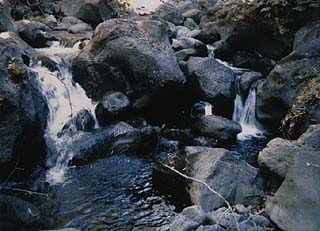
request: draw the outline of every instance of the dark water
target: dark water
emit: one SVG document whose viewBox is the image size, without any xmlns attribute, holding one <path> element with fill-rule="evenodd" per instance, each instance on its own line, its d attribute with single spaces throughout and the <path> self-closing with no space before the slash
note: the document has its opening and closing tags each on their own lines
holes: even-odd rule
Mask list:
<svg viewBox="0 0 320 231">
<path fill-rule="evenodd" d="M 108 230 L 112 231 L 121 230 L 141 230 L 160 231 L 168 230 L 170 222 L 174 214 L 175 207 L 171 205 L 165 198 L 153 190 L 152 180 L 151 176 L 153 163 L 151 159 L 141 157 L 121 155 L 115 155 L 98 161 L 88 165 L 71 169 L 68 174 L 69 179 L 61 185 L 55 186 L 50 186 L 50 190 L 53 194 L 49 202 L 42 204 L 42 208 L 50 212 L 47 216 L 47 223 L 51 224 L 52 228 L 61 228 L 70 227 L 77 228 L 81 230 Z"/>
</svg>

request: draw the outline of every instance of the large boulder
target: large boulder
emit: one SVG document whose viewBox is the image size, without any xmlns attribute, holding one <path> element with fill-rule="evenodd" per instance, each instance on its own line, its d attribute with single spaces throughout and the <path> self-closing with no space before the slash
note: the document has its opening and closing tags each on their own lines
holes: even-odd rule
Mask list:
<svg viewBox="0 0 320 231">
<path fill-rule="evenodd" d="M 231 204 L 241 203 L 246 205 L 260 203 L 260 195 L 262 188 L 262 181 L 258 174 L 257 169 L 248 164 L 243 160 L 241 160 L 236 157 L 237 153 L 231 152 L 227 150 L 219 148 L 193 147 L 186 147 L 185 151 L 186 151 L 188 165 L 186 170 L 189 176 L 206 182 L 210 187 L 219 193 Z M 219 197 L 213 193 L 205 186 L 196 182 L 191 182 L 189 189 L 191 200 L 194 204 L 200 205 L 206 212 L 223 206 L 225 202 Z"/>
<path fill-rule="evenodd" d="M 319 230 L 320 224 L 318 217 L 320 213 L 319 201 L 320 197 L 319 193 L 320 189 L 320 151 L 306 151 L 297 153 L 294 159 L 293 164 L 289 169 L 285 180 L 273 198 L 266 204 L 266 210 L 270 217 L 281 229 L 289 231 L 302 230 L 315 231 Z"/>
<path fill-rule="evenodd" d="M 46 105 L 43 98 L 33 82 L 34 76 L 28 70 L 24 64 L 23 54 L 20 52 L 18 42 L 9 36 L 4 38 L 0 38 L 0 50 L 1 54 L 0 61 L 0 109 L 1 113 L 0 118 L 0 147 L 1 151 L 0 156 L 0 177 L 7 177 L 16 161 L 19 160 L 19 167 L 25 168 L 24 174 L 44 155 L 44 143 L 42 130 L 45 126 L 46 116 Z M 39 111 L 42 111 L 42 117 Z"/>
<path fill-rule="evenodd" d="M 11 16 L 10 11 L 11 13 L 11 8 L 8 2 L 6 1 L 1 1 L 0 4 L 0 32 L 12 32 L 17 33 L 17 28 L 15 23 Z"/>
<path fill-rule="evenodd" d="M 154 13 L 162 19 L 166 21 L 168 21 L 176 25 L 179 25 L 183 23 L 184 18 L 180 10 L 177 6 L 177 5 L 172 2 L 168 3 L 166 3 L 161 5 L 156 9 Z"/>
<path fill-rule="evenodd" d="M 203 100 L 208 102 L 212 104 L 214 108 L 215 113 L 229 117 L 232 113 L 233 109 L 233 101 L 235 96 L 234 87 L 235 80 L 235 76 L 232 70 L 217 61 L 213 58 L 207 58 L 191 57 L 187 65 L 188 79 L 195 94 L 198 100 Z"/>
<path fill-rule="evenodd" d="M 287 140 L 280 138 L 276 138 L 270 141 L 264 149 L 259 153 L 258 158 L 258 163 L 262 166 L 267 168 L 271 171 L 277 174 L 283 178 L 286 176 L 288 169 L 293 163 L 294 158 L 296 154 L 302 151 L 315 151 L 320 150 L 320 125 L 312 125 L 298 140 L 294 141 Z"/>
<path fill-rule="evenodd" d="M 152 150 L 155 146 L 157 142 L 157 137 L 152 128 L 147 126 L 140 129 L 135 128 L 124 122 L 118 122 L 107 127 L 103 128 L 87 133 L 81 133 L 78 135 L 73 136 L 73 140 L 71 143 L 72 144 L 66 143 L 68 149 L 72 151 L 74 155 L 72 161 L 72 163 L 77 165 L 86 163 L 94 160 L 114 153 L 137 154 L 143 154 L 148 152 Z"/>
<path fill-rule="evenodd" d="M 185 79 L 178 65 L 172 49 L 170 45 L 166 29 L 161 22 L 152 20 L 144 20 L 138 21 L 119 19 L 112 19 L 101 24 L 97 27 L 92 39 L 73 61 L 73 69 L 74 79 L 86 90 L 87 94 L 95 100 L 100 100 L 107 91 L 119 91 L 127 94 L 134 105 L 136 101 L 147 103 L 151 101 L 148 99 L 160 92 L 167 90 L 166 95 L 177 94 L 177 88 L 182 88 Z"/>
<path fill-rule="evenodd" d="M 177 51 L 185 49 L 189 49 L 191 48 L 197 50 L 197 53 L 200 55 L 198 56 L 204 57 L 208 56 L 208 51 L 206 45 L 200 41 L 196 39 L 187 37 L 181 37 L 173 41 L 172 46 L 175 51 Z"/>
<path fill-rule="evenodd" d="M 12 196 L 4 195 L 0 195 L 0 230 L 15 230 L 19 227 L 23 227 L 28 228 L 33 230 L 37 228 L 34 227 L 39 227 L 40 223 L 40 213 L 39 209 L 29 202 Z"/>
<path fill-rule="evenodd" d="M 294 51 L 280 62 L 272 71 L 266 79 L 264 83 L 258 87 L 257 91 L 256 112 L 257 119 L 272 130 L 279 128 L 282 119 L 282 130 L 285 135 L 290 138 L 298 138 L 312 124 L 320 123 L 320 103 L 319 105 L 320 78 L 318 73 L 320 72 L 319 41 L 320 37 L 319 26 L 305 27 L 298 31 L 295 37 L 294 47 Z"/>
<path fill-rule="evenodd" d="M 241 126 L 239 124 L 235 122 L 220 116 L 213 115 L 210 115 L 206 116 L 199 116 L 193 119 L 193 123 L 192 125 L 195 132 L 202 136 L 205 136 L 214 138 L 219 141 L 223 143 L 229 143 L 236 140 L 236 138 L 237 134 L 241 132 L 242 130 Z"/>
<path fill-rule="evenodd" d="M 112 10 L 108 4 L 107 1 L 103 0 L 64 0 L 59 2 L 56 6 L 56 11 L 62 13 L 66 16 L 73 16 L 78 18 L 82 20 L 87 23 L 91 24 L 94 27 L 105 20 L 107 20 L 111 18 L 113 13 Z"/>
</svg>

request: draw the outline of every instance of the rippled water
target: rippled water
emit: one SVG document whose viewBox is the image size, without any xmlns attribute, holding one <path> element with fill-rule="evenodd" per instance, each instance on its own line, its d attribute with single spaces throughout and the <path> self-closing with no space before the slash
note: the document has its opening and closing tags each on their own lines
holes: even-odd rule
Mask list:
<svg viewBox="0 0 320 231">
<path fill-rule="evenodd" d="M 152 171 L 153 161 L 149 158 L 121 155 L 114 155 L 85 166 L 70 169 L 68 173 L 68 181 L 61 185 L 50 186 L 50 191 L 54 194 L 47 204 L 42 204 L 44 210 L 51 211 L 47 216 L 47 223 L 51 223 L 53 228 L 61 228 L 70 227 L 77 228 L 81 230 L 106 230 L 110 231 L 117 230 L 140 230 L 160 231 L 169 230 L 169 225 L 174 213 L 175 207 L 169 204 L 167 199 L 159 196 L 157 192 L 153 190 L 152 179 Z"/>
</svg>

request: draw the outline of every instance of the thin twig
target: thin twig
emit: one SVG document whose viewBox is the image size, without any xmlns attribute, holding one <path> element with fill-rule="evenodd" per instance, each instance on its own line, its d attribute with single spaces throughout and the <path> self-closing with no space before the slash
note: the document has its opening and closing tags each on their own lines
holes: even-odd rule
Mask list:
<svg viewBox="0 0 320 231">
<path fill-rule="evenodd" d="M 15 164 L 15 167 L 14 168 L 3 183 L 0 189 L 1 190 L 6 186 L 9 180 L 12 176 L 17 170 L 24 171 L 24 170 L 23 168 L 19 168 L 18 166 L 20 161 L 20 159 L 18 159 Z"/>
<path fill-rule="evenodd" d="M 207 187 L 207 189 L 220 198 L 224 201 L 228 208 L 231 212 L 237 227 L 237 230 L 240 231 L 239 225 L 233 211 L 231 206 L 229 202 L 219 193 L 213 189 L 205 182 L 201 180 L 191 177 L 188 176 L 169 166 L 165 164 L 162 163 L 160 164 L 167 168 L 179 175 L 189 180 L 191 180 L 195 182 L 199 183 Z"/>
<path fill-rule="evenodd" d="M 49 196 L 49 195 L 45 193 L 41 193 L 33 191 L 23 189 L 17 188 L 7 187 L 6 187 L 2 188 L 2 189 L 15 191 L 27 193 L 30 195 L 33 195 L 46 196 L 48 200 Z"/>
</svg>

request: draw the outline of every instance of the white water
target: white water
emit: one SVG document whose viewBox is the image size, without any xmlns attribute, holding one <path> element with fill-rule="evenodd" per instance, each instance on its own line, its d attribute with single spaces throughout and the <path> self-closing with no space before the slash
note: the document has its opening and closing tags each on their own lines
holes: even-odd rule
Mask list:
<svg viewBox="0 0 320 231">
<path fill-rule="evenodd" d="M 217 59 L 215 59 L 219 62 L 232 70 L 236 75 L 236 87 L 235 85 L 236 97 L 234 103 L 234 110 L 232 120 L 240 124 L 242 128 L 242 132 L 237 135 L 238 140 L 245 140 L 250 139 L 253 137 L 263 137 L 263 133 L 264 133 L 259 124 L 256 120 L 255 114 L 256 108 L 255 109 L 256 99 L 256 89 L 259 79 L 251 85 L 248 95 L 245 99 L 241 94 L 239 83 L 241 75 L 246 72 L 251 71 L 247 69 L 239 68 L 230 66 L 227 62 Z M 214 47 L 209 45 L 207 46 L 209 54 L 209 57 L 215 58 L 214 55 Z"/>
<path fill-rule="evenodd" d="M 73 158 L 73 153 L 68 148 L 68 142 L 72 142 L 72 138 L 78 134 L 72 134 L 72 137 L 68 135 L 59 135 L 66 123 L 71 120 L 82 110 L 86 109 L 95 117 L 94 109 L 96 105 L 86 95 L 84 91 L 79 84 L 74 82 L 72 78 L 70 61 L 64 56 L 78 51 L 78 47 L 77 43 L 73 48 L 65 48 L 56 43 L 52 47 L 43 49 L 38 49 L 38 52 L 47 56 L 57 63 L 58 70 L 53 72 L 42 66 L 40 61 L 33 66 L 32 70 L 37 73 L 37 78 L 40 84 L 43 96 L 46 98 L 49 110 L 49 114 L 47 122 L 47 127 L 45 133 L 45 137 L 47 145 L 50 149 L 48 155 L 47 165 L 50 168 L 47 173 L 47 181 L 52 184 L 60 183 L 64 181 L 68 163 Z"/>
</svg>

